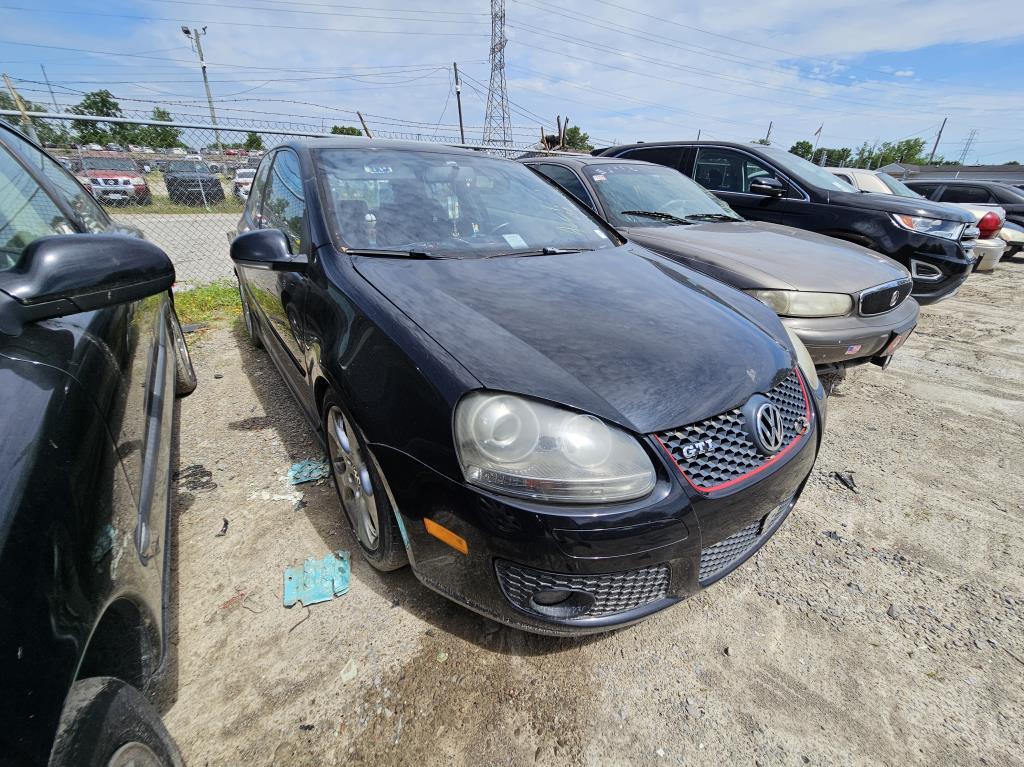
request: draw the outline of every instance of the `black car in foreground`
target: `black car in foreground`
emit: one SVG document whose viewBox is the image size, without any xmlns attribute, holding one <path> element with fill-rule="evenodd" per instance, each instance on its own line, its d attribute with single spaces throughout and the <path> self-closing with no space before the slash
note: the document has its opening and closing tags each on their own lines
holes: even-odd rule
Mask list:
<svg viewBox="0 0 1024 767">
<path fill-rule="evenodd" d="M 626 241 L 600 219 L 520 164 L 452 148 L 352 138 L 290 143 L 271 152 L 261 163 L 232 248 L 247 325 L 256 343 L 263 345 L 326 445 L 340 499 L 364 557 L 382 571 L 410 564 L 422 583 L 473 610 L 525 630 L 559 634 L 592 632 L 634 622 L 707 587 L 743 562 L 775 532 L 796 503 L 815 460 L 822 432 L 824 394 L 808 355 L 769 308 L 748 296 Z"/>
<path fill-rule="evenodd" d="M 1006 212 L 1006 220 L 1018 225 L 1024 225 L 1024 190 L 1009 184 L 991 181 L 955 180 L 930 180 L 908 179 L 904 183 L 912 190 L 933 201 L 948 203 L 963 203 L 979 205 L 1001 206 Z"/>
<path fill-rule="evenodd" d="M 923 305 L 952 296 L 971 273 L 975 258 L 972 252 L 978 233 L 973 216 L 954 207 L 882 194 L 860 192 L 828 171 L 783 149 L 755 144 L 720 142 L 677 141 L 635 144 L 595 150 L 594 155 L 628 158 L 658 163 L 683 172 L 724 201 L 745 218 L 776 223 L 814 231 L 860 244 L 898 261 L 910 271 L 914 281 L 912 296 Z"/>
<path fill-rule="evenodd" d="M 191 392 L 196 380 L 169 292 L 176 274 L 167 256 L 150 242 L 115 231 L 104 211 L 63 167 L 16 132 L 0 125 L 0 463 L 0 656 L 0 764 L 21 766 L 180 765 L 178 751 L 142 691 L 158 678 L 166 656 L 169 567 L 171 450 L 175 395 Z"/>
<path fill-rule="evenodd" d="M 170 201 L 177 204 L 206 206 L 224 202 L 226 198 L 220 178 L 207 163 L 197 160 L 170 160 L 162 174 Z"/>
</svg>

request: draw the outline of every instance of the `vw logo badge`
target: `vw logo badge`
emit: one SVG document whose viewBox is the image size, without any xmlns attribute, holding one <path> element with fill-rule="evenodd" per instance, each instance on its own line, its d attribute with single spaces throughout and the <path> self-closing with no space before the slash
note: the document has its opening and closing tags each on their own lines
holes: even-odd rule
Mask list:
<svg viewBox="0 0 1024 767">
<path fill-rule="evenodd" d="M 893 292 L 890 301 L 890 307 L 894 307 L 897 303 L 899 298 L 899 291 L 898 289 Z"/>
<path fill-rule="evenodd" d="M 782 413 L 778 407 L 770 402 L 763 402 L 755 412 L 753 435 L 757 444 L 761 451 L 767 454 L 777 453 L 782 447 L 785 435 Z"/>
</svg>

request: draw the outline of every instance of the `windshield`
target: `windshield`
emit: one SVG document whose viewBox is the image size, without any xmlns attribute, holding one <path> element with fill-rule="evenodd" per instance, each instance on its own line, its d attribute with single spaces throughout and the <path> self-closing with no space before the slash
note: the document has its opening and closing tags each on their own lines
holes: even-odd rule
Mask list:
<svg viewBox="0 0 1024 767">
<path fill-rule="evenodd" d="M 486 156 L 448 152 L 377 149 L 325 149 L 315 152 L 320 183 L 336 246 L 359 250 L 406 250 L 460 258 L 536 252 L 546 249 L 598 249 L 616 246 L 615 235 L 576 203 L 520 163 Z"/>
<path fill-rule="evenodd" d="M 757 147 L 760 151 L 773 160 L 781 169 L 818 187 L 828 190 L 856 193 L 857 189 L 846 182 L 834 176 L 831 172 L 787 151 L 773 147 Z"/>
<path fill-rule="evenodd" d="M 922 198 L 922 196 L 898 180 L 888 174 L 880 171 L 876 176 L 894 195 L 905 197 Z"/>
<path fill-rule="evenodd" d="M 688 220 L 742 220 L 735 212 L 696 183 L 679 172 L 663 166 L 634 163 L 602 163 L 585 167 L 584 171 L 591 181 L 611 223 L 617 226 L 665 226 Z M 662 220 L 650 214 L 666 214 Z"/>
<path fill-rule="evenodd" d="M 255 169 L 241 169 L 236 171 L 236 178 L 243 180 L 252 180 L 255 176 Z"/>
<path fill-rule="evenodd" d="M 170 161 L 167 168 L 167 172 L 174 173 L 209 173 L 209 168 L 205 163 L 196 161 Z"/>
<path fill-rule="evenodd" d="M 99 170 L 126 171 L 134 173 L 138 173 L 138 168 L 133 160 L 124 158 L 108 158 L 86 157 L 81 159 L 84 170 Z"/>
</svg>

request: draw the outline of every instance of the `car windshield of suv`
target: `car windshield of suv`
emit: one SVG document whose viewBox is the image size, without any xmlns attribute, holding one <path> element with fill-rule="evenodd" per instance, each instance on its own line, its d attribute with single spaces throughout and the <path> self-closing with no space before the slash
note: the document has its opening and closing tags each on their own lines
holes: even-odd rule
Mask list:
<svg viewBox="0 0 1024 767">
<path fill-rule="evenodd" d="M 170 161 L 167 168 L 167 172 L 172 173 L 193 173 L 200 174 L 209 172 L 209 168 L 205 163 L 196 161 Z"/>
<path fill-rule="evenodd" d="M 880 172 L 875 175 L 894 195 L 905 197 L 918 198 L 922 198 L 922 196 L 898 180 L 886 173 Z"/>
<path fill-rule="evenodd" d="M 713 221 L 739 221 L 744 220 L 730 208 L 680 172 L 663 166 L 631 163 L 602 163 L 588 166 L 584 168 L 612 224 L 619 226 L 664 226 Z"/>
<path fill-rule="evenodd" d="M 784 171 L 792 175 L 803 179 L 816 186 L 827 190 L 857 193 L 859 190 L 835 176 L 829 171 L 812 163 L 805 159 L 785 150 L 772 147 L 758 147 L 758 151 L 762 152 Z"/>
<path fill-rule="evenodd" d="M 487 156 L 446 152 L 381 149 L 319 149 L 314 156 L 336 246 L 361 251 L 413 251 L 441 257 L 466 258 L 608 248 L 619 244 L 615 233 L 583 210 L 581 206 L 521 164 Z"/>
<path fill-rule="evenodd" d="M 133 160 L 124 158 L 106 158 L 86 157 L 82 159 L 83 170 L 92 170 L 127 171 L 133 173 L 138 173 L 138 168 Z"/>
</svg>

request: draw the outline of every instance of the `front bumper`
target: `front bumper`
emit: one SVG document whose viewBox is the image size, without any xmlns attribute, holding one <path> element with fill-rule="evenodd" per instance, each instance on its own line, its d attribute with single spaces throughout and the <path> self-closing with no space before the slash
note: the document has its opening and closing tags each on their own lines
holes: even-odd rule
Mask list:
<svg viewBox="0 0 1024 767">
<path fill-rule="evenodd" d="M 910 271 L 913 278 L 912 296 L 923 306 L 948 298 L 958 290 L 970 274 L 977 259 L 971 250 L 966 250 L 961 242 L 918 233 L 901 232 L 900 236 L 902 243 L 901 247 L 883 251 Z"/>
<path fill-rule="evenodd" d="M 606 506 L 553 506 L 499 496 L 444 476 L 404 452 L 375 444 L 372 449 L 385 477 L 403 477 L 401 485 L 390 485 L 413 570 L 424 585 L 493 620 L 531 632 L 558 635 L 588 634 L 634 623 L 711 585 L 755 553 L 781 525 L 798 498 L 817 455 L 823 412 L 815 395 L 811 427 L 797 450 L 761 474 L 730 489 L 702 493 L 689 484 L 669 457 L 651 439 L 646 443 L 658 471 L 657 487 L 645 499 Z M 530 599 L 531 593 L 557 587 L 589 590 L 597 594 L 601 609 L 579 617 L 556 610 L 542 613 Z M 469 554 L 462 554 L 425 532 L 425 517 L 465 538 Z"/>
<path fill-rule="evenodd" d="M 974 249 L 974 254 L 979 258 L 974 268 L 977 271 L 989 271 L 993 270 L 1003 255 L 1007 247 L 1007 243 L 1001 239 L 997 238 L 978 240 Z"/>
<path fill-rule="evenodd" d="M 886 313 L 868 316 L 854 315 L 823 318 L 782 318 L 783 323 L 798 335 L 810 353 L 815 365 L 837 365 L 846 366 L 865 362 L 882 352 L 894 337 L 912 331 L 918 322 L 919 306 L 915 300 L 907 299 L 894 310 Z"/>
<path fill-rule="evenodd" d="M 146 187 L 137 187 L 132 185 L 102 186 L 90 185 L 90 190 L 95 199 L 103 203 L 109 203 L 113 204 L 141 202 L 150 199 L 150 190 Z"/>
</svg>

